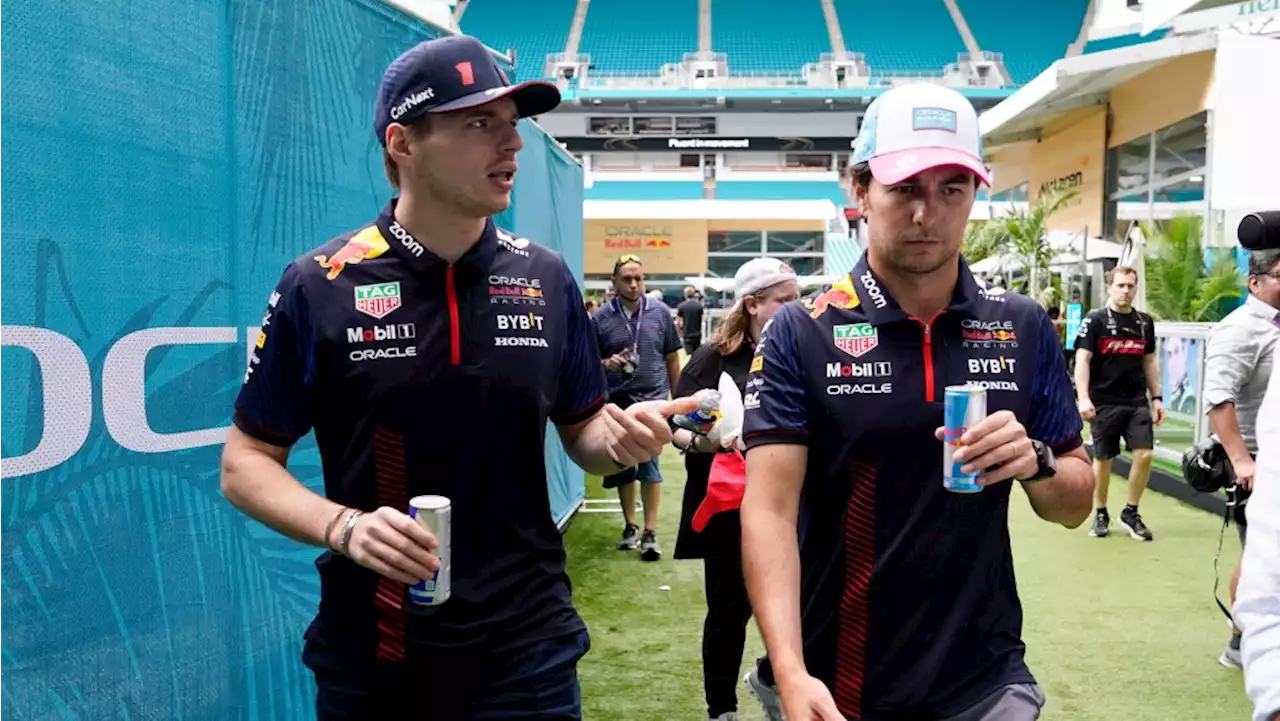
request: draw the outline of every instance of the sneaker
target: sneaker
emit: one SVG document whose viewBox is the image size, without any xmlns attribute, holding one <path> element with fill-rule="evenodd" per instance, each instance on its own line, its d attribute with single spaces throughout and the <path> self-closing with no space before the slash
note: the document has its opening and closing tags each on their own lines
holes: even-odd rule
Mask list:
<svg viewBox="0 0 1280 721">
<path fill-rule="evenodd" d="M 744 678 L 744 684 L 751 696 L 755 698 L 761 705 L 767 721 L 785 721 L 781 701 L 776 689 L 766 684 L 760 679 L 757 666 L 753 665 Z"/>
<path fill-rule="evenodd" d="M 641 537 L 640 544 L 641 554 L 642 560 L 651 562 L 658 561 L 661 556 L 661 550 L 654 531 L 646 530 Z"/>
<path fill-rule="evenodd" d="M 1096 511 L 1094 521 L 1089 532 L 1089 536 L 1101 538 L 1106 537 L 1109 533 L 1109 516 L 1106 509 Z"/>
<path fill-rule="evenodd" d="M 1140 514 L 1136 511 L 1130 512 L 1124 511 L 1121 516 L 1120 522 L 1130 533 L 1135 540 L 1148 541 L 1153 540 L 1153 536 L 1149 529 L 1145 526 Z"/>
<path fill-rule="evenodd" d="M 1240 645 L 1241 639 L 1241 635 L 1233 633 L 1227 646 L 1220 657 L 1219 662 L 1224 666 L 1230 668 L 1242 668 L 1242 662 Z"/>
<path fill-rule="evenodd" d="M 639 546 L 641 541 L 640 530 L 638 526 L 634 524 L 626 524 L 620 540 L 617 545 L 618 550 L 634 550 Z"/>
</svg>

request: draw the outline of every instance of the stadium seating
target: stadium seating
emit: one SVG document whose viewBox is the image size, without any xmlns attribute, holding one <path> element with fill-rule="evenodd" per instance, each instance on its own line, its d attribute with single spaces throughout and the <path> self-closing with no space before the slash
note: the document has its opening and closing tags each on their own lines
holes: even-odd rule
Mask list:
<svg viewBox="0 0 1280 721">
<path fill-rule="evenodd" d="M 594 73 L 603 74 L 656 75 L 664 63 L 679 63 L 686 53 L 697 52 L 698 0 L 648 0 L 644 3 L 632 3 L 609 0 L 589 4 L 579 51 L 590 55 Z M 543 7 L 540 1 L 523 3 L 529 7 Z"/>
<path fill-rule="evenodd" d="M 563 52 L 576 5 L 576 0 L 540 0 L 536 2 L 502 2 L 498 0 L 478 0 L 469 4 L 460 24 L 462 32 L 475 36 L 492 48 L 504 52 L 511 48 L 517 48 L 516 64 L 514 82 L 543 77 L 547 54 Z"/>
<path fill-rule="evenodd" d="M 711 19 L 712 51 L 726 53 L 730 74 L 766 71 L 786 71 L 800 73 L 805 63 L 816 63 L 821 53 L 832 51 L 820 2 L 816 0 L 792 3 L 769 0 L 713 0 Z"/>
<path fill-rule="evenodd" d="M 1163 38 L 1167 32 L 1167 27 L 1152 32 L 1150 35 L 1144 36 L 1137 34 L 1124 35 L 1110 38 L 1089 41 L 1082 52 L 1086 54 L 1127 47 L 1155 41 Z"/>
<path fill-rule="evenodd" d="M 583 197 L 587 200 L 638 200 L 647 201 L 670 200 L 690 200 L 703 198 L 703 184 L 702 180 L 694 181 L 604 181 L 596 180 L 592 186 L 585 189 Z"/>
<path fill-rule="evenodd" d="M 1023 0 L 955 0 L 982 50 L 1002 53 L 1005 66 L 1016 84 L 1027 83 L 1055 61 L 1064 57 L 1068 47 L 1078 37 L 1089 0 L 1054 0 L 1030 5 Z"/>
<path fill-rule="evenodd" d="M 877 2 L 870 0 L 834 0 L 847 51 L 864 53 L 872 74 L 882 75 L 889 71 L 941 71 L 945 65 L 956 62 L 957 54 L 965 51 L 963 40 L 942 0 L 895 0 L 887 2 Z"/>
<path fill-rule="evenodd" d="M 837 182 L 809 181 L 719 181 L 716 185 L 716 198 L 723 200 L 816 200 L 829 199 L 838 206 L 842 207 L 848 204 L 844 191 Z"/>
</svg>

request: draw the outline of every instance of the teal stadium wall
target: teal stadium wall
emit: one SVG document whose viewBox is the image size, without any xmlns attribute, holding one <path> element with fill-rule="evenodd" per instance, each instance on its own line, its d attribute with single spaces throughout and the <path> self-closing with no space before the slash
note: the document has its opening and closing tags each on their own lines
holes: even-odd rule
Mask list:
<svg viewBox="0 0 1280 721">
<path fill-rule="evenodd" d="M 369 222 L 390 196 L 371 119 L 380 72 L 399 52 L 432 35 L 428 27 L 373 0 L 149 0 L 63 3 L 35 0 L 5 7 L 2 164 L 8 178 L 2 210 L 3 360 L 2 447 L 2 713 L 6 719 L 86 718 L 303 719 L 314 717 L 314 682 L 300 660 L 302 635 L 318 604 L 317 550 L 290 541 L 245 518 L 222 498 L 218 484 L 220 445 L 268 295 L 287 261 L 343 231 Z M 582 172 L 535 126 L 524 123 L 520 178 L 506 226 L 562 252 L 581 278 Z M 582 498 L 583 478 L 548 434 L 550 491 L 557 520 Z M 291 470 L 312 489 L 322 489 L 320 461 L 309 435 L 289 460 Z M 147 338 L 166 340 L 136 363 Z"/>
</svg>

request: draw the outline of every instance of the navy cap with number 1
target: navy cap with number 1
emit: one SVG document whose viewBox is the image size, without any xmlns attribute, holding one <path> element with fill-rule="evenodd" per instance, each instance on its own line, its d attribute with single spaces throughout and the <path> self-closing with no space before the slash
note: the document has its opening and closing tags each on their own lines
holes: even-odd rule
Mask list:
<svg viewBox="0 0 1280 721">
<path fill-rule="evenodd" d="M 464 35 L 453 35 L 422 42 L 404 53 L 391 63 L 383 75 L 375 110 L 374 127 L 380 143 L 385 145 L 387 129 L 393 123 L 407 125 L 429 113 L 439 113 L 479 106 L 507 96 L 515 101 L 519 117 L 529 117 L 548 112 L 559 104 L 561 97 L 556 85 L 541 81 L 530 81 L 513 85 L 484 45 L 475 38 Z"/>
</svg>

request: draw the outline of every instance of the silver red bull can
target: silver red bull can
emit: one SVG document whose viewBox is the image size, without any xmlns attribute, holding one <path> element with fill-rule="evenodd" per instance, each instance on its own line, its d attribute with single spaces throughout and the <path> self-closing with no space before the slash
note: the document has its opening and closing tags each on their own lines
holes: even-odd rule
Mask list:
<svg viewBox="0 0 1280 721">
<path fill-rule="evenodd" d="M 960 440 L 965 432 L 987 417 L 986 389 L 972 385 L 946 386 L 944 401 L 943 476 L 943 487 L 949 491 L 957 493 L 977 493 L 984 489 L 975 481 L 981 470 L 966 474 L 960 470 L 964 463 L 953 460 L 955 452 L 964 446 Z"/>
<path fill-rule="evenodd" d="M 409 515 L 434 535 L 439 544 L 433 553 L 440 559 L 440 566 L 430 579 L 425 579 L 411 586 L 409 590 L 410 599 L 416 604 L 430 606 L 441 605 L 450 598 L 451 592 L 450 574 L 451 568 L 451 502 L 449 498 L 433 495 L 423 495 L 412 498 L 409 503 Z"/>
</svg>

